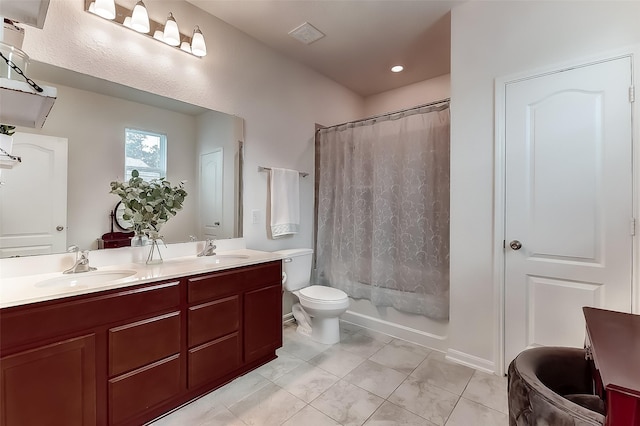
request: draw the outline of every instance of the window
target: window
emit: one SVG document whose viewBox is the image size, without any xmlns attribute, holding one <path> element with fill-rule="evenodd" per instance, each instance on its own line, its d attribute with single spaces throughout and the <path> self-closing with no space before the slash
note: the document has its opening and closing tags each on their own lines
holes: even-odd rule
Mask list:
<svg viewBox="0 0 640 426">
<path fill-rule="evenodd" d="M 132 170 L 138 170 L 142 178 L 147 181 L 163 177 L 166 177 L 166 144 L 167 140 L 166 135 L 157 133 L 127 128 L 125 130 L 125 180 L 130 179 Z"/>
</svg>

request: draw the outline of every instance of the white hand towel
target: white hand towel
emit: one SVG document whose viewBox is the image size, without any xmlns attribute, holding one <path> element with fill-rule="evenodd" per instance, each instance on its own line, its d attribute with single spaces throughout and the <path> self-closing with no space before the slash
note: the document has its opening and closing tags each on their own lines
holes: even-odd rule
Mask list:
<svg viewBox="0 0 640 426">
<path fill-rule="evenodd" d="M 300 220 L 299 171 L 276 168 L 272 168 L 270 175 L 270 189 L 271 229 L 272 237 L 275 238 L 299 232 Z"/>
</svg>

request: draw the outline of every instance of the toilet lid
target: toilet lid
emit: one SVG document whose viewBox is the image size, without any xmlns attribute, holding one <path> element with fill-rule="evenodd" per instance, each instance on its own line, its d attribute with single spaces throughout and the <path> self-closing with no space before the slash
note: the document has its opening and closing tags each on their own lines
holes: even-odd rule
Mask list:
<svg viewBox="0 0 640 426">
<path fill-rule="evenodd" d="M 314 285 L 301 289 L 299 293 L 304 297 L 311 300 L 324 301 L 336 301 L 346 299 L 348 295 L 341 290 L 326 286 Z"/>
</svg>

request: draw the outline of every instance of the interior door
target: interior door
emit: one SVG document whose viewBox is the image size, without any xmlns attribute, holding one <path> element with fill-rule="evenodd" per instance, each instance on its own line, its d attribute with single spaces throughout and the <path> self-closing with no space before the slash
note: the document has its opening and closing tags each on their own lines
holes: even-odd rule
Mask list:
<svg viewBox="0 0 640 426">
<path fill-rule="evenodd" d="M 13 136 L 13 154 L 22 157 L 22 163 L 9 170 L 4 170 L 2 174 L 3 184 L 0 188 L 0 257 L 7 257 L 62 252 L 66 250 L 67 238 L 67 139 L 49 136 L 16 132 Z"/>
<path fill-rule="evenodd" d="M 200 209 L 201 231 L 204 239 L 216 239 L 223 224 L 223 149 L 219 148 L 209 153 L 200 156 Z"/>
<path fill-rule="evenodd" d="M 583 347 L 585 327 L 581 307 L 588 306 L 630 312 L 632 284 L 632 129 L 629 89 L 632 84 L 631 61 L 628 57 L 603 62 L 507 84 L 505 127 L 506 142 L 505 281 L 505 365 L 521 351 L 529 347 L 553 345 Z"/>
</svg>

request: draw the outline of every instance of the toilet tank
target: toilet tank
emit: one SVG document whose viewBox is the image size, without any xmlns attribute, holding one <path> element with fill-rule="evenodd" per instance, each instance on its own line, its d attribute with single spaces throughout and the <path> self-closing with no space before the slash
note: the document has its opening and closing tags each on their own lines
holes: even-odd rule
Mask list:
<svg viewBox="0 0 640 426">
<path fill-rule="evenodd" d="M 309 286 L 310 282 L 312 263 L 312 259 L 313 249 L 288 249 L 274 252 L 283 256 L 283 271 L 286 276 L 286 280 L 284 280 L 284 287 L 289 291 L 294 291 Z"/>
</svg>

